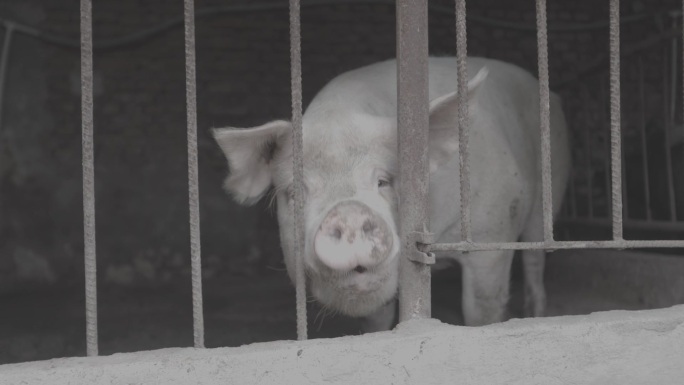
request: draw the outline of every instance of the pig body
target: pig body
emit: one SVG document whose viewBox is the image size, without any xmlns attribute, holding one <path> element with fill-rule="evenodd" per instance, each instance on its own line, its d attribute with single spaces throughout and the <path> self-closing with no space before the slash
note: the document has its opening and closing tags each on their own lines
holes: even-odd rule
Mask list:
<svg viewBox="0 0 684 385">
<path fill-rule="evenodd" d="M 399 255 L 398 222 L 398 192 L 396 61 L 389 60 L 348 72 L 335 78 L 318 93 L 303 114 L 303 130 L 305 245 L 303 257 L 310 292 L 322 305 L 351 316 L 364 317 L 366 331 L 383 330 L 391 327 L 395 314 Z M 470 164 L 472 237 L 475 242 L 543 241 L 542 218 L 538 81 L 527 72 L 513 65 L 490 59 L 468 58 L 468 101 L 471 120 L 469 160 Z M 292 127 L 288 121 L 277 121 L 249 129 L 215 129 L 214 136 L 227 157 L 231 172 L 224 185 L 238 201 L 248 204 L 257 200 L 273 185 L 277 205 L 282 247 L 288 272 L 293 282 L 295 263 L 293 229 Z M 459 161 L 455 58 L 431 58 L 429 64 L 430 130 L 429 135 L 429 225 L 438 242 L 460 242 Z M 463 267 L 463 312 L 466 325 L 481 325 L 503 321 L 506 316 L 513 251 L 483 251 L 469 253 L 449 252 L 439 253 L 437 267 L 445 261 L 458 261 Z M 570 159 L 565 122 L 559 97 L 551 94 L 552 179 L 554 215 L 560 207 L 568 178 Z M 527 315 L 542 316 L 545 305 L 543 275 L 544 251 L 524 251 L 523 256 L 525 275 L 525 310 Z"/>
</svg>

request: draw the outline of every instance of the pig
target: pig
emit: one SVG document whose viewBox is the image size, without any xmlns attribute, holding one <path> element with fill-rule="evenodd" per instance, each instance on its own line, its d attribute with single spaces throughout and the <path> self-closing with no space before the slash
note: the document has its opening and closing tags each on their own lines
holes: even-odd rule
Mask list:
<svg viewBox="0 0 684 385">
<path fill-rule="evenodd" d="M 316 95 L 303 114 L 303 151 L 304 249 L 302 255 L 294 255 L 293 182 L 293 128 L 291 122 L 278 120 L 248 129 L 224 128 L 213 129 L 214 138 L 227 159 L 230 172 L 223 186 L 240 204 L 253 204 L 270 190 L 276 202 L 282 251 L 289 276 L 294 283 L 296 258 L 302 258 L 310 294 L 324 307 L 352 317 L 361 317 L 364 332 L 388 330 L 395 324 L 400 250 L 398 231 L 399 183 L 397 149 L 397 62 L 392 59 L 349 71 L 334 78 Z M 467 61 L 470 128 L 469 160 L 470 164 L 472 237 L 475 242 L 543 241 L 538 81 L 529 73 L 514 65 L 493 59 L 469 57 Z M 428 214 L 430 231 L 438 242 L 460 242 L 460 192 L 457 99 L 457 62 L 453 57 L 429 57 L 429 157 Z M 514 252 L 509 250 L 470 252 L 442 252 L 436 254 L 436 269 L 457 261 L 462 267 L 462 310 L 465 324 L 471 326 L 485 325 L 506 320 L 511 266 Z M 569 175 L 570 155 L 566 125 L 560 98 L 552 93 L 550 98 L 552 167 L 553 213 L 558 213 Z M 545 252 L 541 250 L 523 251 L 525 282 L 525 316 L 542 316 L 547 305 L 543 279 Z"/>
</svg>

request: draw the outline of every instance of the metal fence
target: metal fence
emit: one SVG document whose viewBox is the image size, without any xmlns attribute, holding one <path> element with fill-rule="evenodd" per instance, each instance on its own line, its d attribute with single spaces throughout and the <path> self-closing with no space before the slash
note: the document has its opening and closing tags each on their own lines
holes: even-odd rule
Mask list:
<svg viewBox="0 0 684 385">
<path fill-rule="evenodd" d="M 627 75 L 629 81 L 624 99 L 629 105 L 623 115 L 626 119 L 622 126 L 623 136 L 622 176 L 624 213 L 624 227 L 636 233 L 652 230 L 677 233 L 684 233 L 684 177 L 680 171 L 684 164 L 684 127 L 677 123 L 681 65 L 679 40 L 681 36 L 681 12 L 670 11 L 666 16 L 671 25 L 663 24 L 663 33 L 655 39 L 650 36 L 627 50 L 631 60 L 623 61 L 622 69 Z M 580 144 L 576 146 L 575 159 L 576 171 L 571 179 L 564 208 L 558 220 L 564 224 L 572 226 L 594 225 L 600 227 L 610 226 L 610 198 L 607 193 L 610 189 L 610 160 L 606 155 L 609 151 L 606 138 L 610 133 L 607 123 L 608 114 L 604 107 L 609 97 L 607 90 L 610 83 L 609 71 L 601 71 L 584 80 L 568 84 L 563 88 L 580 96 L 579 111 L 571 114 L 569 123 Z M 662 80 L 660 92 L 648 91 L 645 68 L 650 60 L 652 71 L 660 66 L 656 76 Z"/>
<path fill-rule="evenodd" d="M 402 197 L 400 216 L 400 234 L 402 244 L 400 270 L 400 320 L 430 317 L 430 265 L 433 261 L 431 252 L 448 250 L 465 252 L 483 250 L 594 248 L 684 247 L 684 240 L 623 240 L 623 208 L 621 174 L 619 0 L 610 0 L 610 86 L 612 229 L 612 241 L 564 242 L 554 240 L 551 206 L 551 167 L 549 124 L 549 89 L 546 8 L 546 0 L 536 0 L 539 76 L 544 228 L 544 240 L 540 242 L 477 243 L 472 241 L 470 230 L 470 210 L 468 152 L 468 111 L 463 97 L 466 93 L 466 0 L 455 0 L 459 108 L 458 113 L 459 131 L 462 222 L 462 241 L 457 243 L 432 244 L 426 226 L 428 102 L 427 59 L 427 0 L 397 0 L 398 114 L 401 183 L 399 190 Z M 98 355 L 96 276 L 93 136 L 93 83 L 92 0 L 81 0 L 81 61 L 83 173 L 86 295 L 87 355 Z M 184 0 L 189 194 L 194 328 L 194 346 L 200 348 L 204 346 L 197 161 L 197 135 L 194 0 Z M 292 114 L 294 130 L 295 231 L 295 253 L 300 256 L 303 249 L 302 180 L 303 171 L 302 148 L 302 121 L 300 0 L 290 0 L 290 23 Z M 305 280 L 304 267 L 299 257 L 296 270 L 297 330 L 299 339 L 307 339 Z"/>
</svg>

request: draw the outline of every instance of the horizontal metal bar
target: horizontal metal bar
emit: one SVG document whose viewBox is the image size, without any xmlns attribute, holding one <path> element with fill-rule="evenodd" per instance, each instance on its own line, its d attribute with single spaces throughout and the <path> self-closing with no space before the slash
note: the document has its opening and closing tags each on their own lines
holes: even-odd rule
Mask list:
<svg viewBox="0 0 684 385">
<path fill-rule="evenodd" d="M 567 249 L 600 249 L 611 248 L 615 249 L 638 248 L 684 248 L 684 240 L 611 240 L 607 241 L 565 241 L 543 242 L 516 242 L 472 243 L 465 242 L 451 243 L 436 243 L 427 247 L 427 251 L 431 252 L 450 251 L 461 251 L 465 252 L 476 251 L 507 250 L 538 250 L 542 249 L 546 250 Z"/>
<path fill-rule="evenodd" d="M 648 220 L 628 219 L 630 220 L 625 220 L 623 224 L 625 229 L 644 230 L 677 231 L 684 231 L 684 222 L 675 222 L 667 220 Z M 574 218 L 559 218 L 555 223 L 567 225 L 577 225 L 584 226 L 588 225 L 593 226 L 602 226 L 609 228 L 612 222 L 610 218 L 585 218 L 578 217 Z"/>
</svg>

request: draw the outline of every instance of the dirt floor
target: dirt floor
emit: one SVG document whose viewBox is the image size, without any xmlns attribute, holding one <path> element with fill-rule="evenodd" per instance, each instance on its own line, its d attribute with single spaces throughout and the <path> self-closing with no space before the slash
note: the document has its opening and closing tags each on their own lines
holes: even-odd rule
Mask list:
<svg viewBox="0 0 684 385">
<path fill-rule="evenodd" d="M 256 342 L 296 338 L 294 289 L 283 270 L 254 276 L 236 276 L 204 282 L 205 338 L 207 347 L 236 346 Z M 192 322 L 190 284 L 184 285 L 142 290 L 101 290 L 99 294 L 99 343 L 101 355 L 171 347 L 192 346 Z M 0 297 L 0 364 L 72 356 L 85 355 L 84 293 L 80 287 L 69 290 L 18 294 Z M 592 269 L 599 277 L 592 277 L 581 262 L 576 269 L 567 268 L 567 256 L 548 259 L 547 270 L 548 315 L 588 314 L 595 311 L 618 309 L 634 310 L 654 307 L 653 302 L 640 295 L 616 295 L 615 285 L 605 285 L 614 277 L 617 282 L 625 277 L 634 276 L 600 268 Z M 458 267 L 433 274 L 433 317 L 450 324 L 461 324 L 460 297 L 460 272 Z M 323 316 L 315 304 L 309 303 L 309 338 L 331 337 L 360 333 L 357 320 L 339 316 Z M 521 317 L 522 291 L 520 264 L 517 257 L 511 289 L 510 314 L 514 317 Z M 663 306 L 680 301 L 668 299 L 657 304 Z M 639 287 L 653 287 L 645 277 Z M 684 266 L 682 258 L 669 258 L 676 261 L 678 268 Z M 664 267 L 674 274 L 676 269 Z"/>
</svg>

